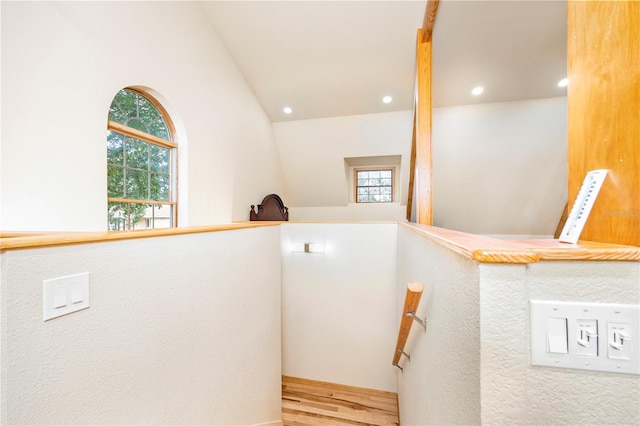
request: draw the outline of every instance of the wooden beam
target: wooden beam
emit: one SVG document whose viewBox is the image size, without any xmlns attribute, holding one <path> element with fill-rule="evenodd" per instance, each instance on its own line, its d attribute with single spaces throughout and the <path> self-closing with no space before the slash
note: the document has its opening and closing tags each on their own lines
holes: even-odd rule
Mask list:
<svg viewBox="0 0 640 426">
<path fill-rule="evenodd" d="M 393 365 L 397 365 L 404 350 L 413 322 L 413 318 L 407 316 L 407 312 L 416 313 L 418 305 L 420 301 L 424 287 L 422 283 L 418 282 L 408 283 L 407 287 L 399 332 L 395 351 L 392 363 Z"/>
<path fill-rule="evenodd" d="M 422 42 L 422 30 L 419 30 L 417 39 L 416 82 L 415 106 L 416 114 L 416 131 L 415 135 L 416 141 L 415 179 L 416 191 L 416 222 L 420 224 L 429 225 L 433 224 L 432 203 L 432 163 L 431 142 L 432 120 L 432 45 L 431 41 Z"/>
<path fill-rule="evenodd" d="M 416 111 L 414 107 L 413 116 L 412 143 L 411 148 L 410 169 L 408 188 L 407 208 L 406 217 L 406 221 L 411 221 L 413 210 L 413 199 L 414 189 L 415 175 L 416 153 Z"/>
<path fill-rule="evenodd" d="M 568 96 L 568 190 L 569 204 L 573 203 L 588 170 L 605 169 L 609 172 L 581 235 L 580 240 L 640 246 L 640 32 L 637 27 L 640 17 L 640 1 L 568 1 L 568 75 L 569 79 Z"/>
<path fill-rule="evenodd" d="M 554 239 L 558 239 L 560 236 L 568 218 L 568 213 L 569 215 L 568 208 L 568 202 L 565 206 L 560 218 L 558 224 L 554 233 Z"/>
<path fill-rule="evenodd" d="M 431 41 L 436 18 L 437 11 L 439 4 L 439 0 L 429 0 L 426 7 L 425 14 L 423 20 L 422 33 L 422 42 Z"/>
</svg>

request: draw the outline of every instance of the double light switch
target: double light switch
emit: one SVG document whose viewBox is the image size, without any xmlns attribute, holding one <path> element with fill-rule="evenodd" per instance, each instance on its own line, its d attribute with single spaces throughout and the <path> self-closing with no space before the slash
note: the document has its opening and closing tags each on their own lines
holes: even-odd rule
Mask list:
<svg viewBox="0 0 640 426">
<path fill-rule="evenodd" d="M 43 281 L 43 320 L 45 321 L 89 307 L 89 272 L 49 279 Z"/>
</svg>

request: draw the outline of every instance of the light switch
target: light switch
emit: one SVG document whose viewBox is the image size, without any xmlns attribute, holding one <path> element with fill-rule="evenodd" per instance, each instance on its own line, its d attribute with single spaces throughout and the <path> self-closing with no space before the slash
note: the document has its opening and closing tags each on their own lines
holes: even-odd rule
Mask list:
<svg viewBox="0 0 640 426">
<path fill-rule="evenodd" d="M 567 331 L 567 318 L 547 318 L 547 352 L 558 354 L 568 354 Z"/>
<path fill-rule="evenodd" d="M 58 286 L 53 288 L 53 308 L 57 309 L 63 307 L 67 305 L 67 290 L 66 286 Z"/>
<path fill-rule="evenodd" d="M 640 332 L 640 305 L 603 303 L 530 300 L 530 314 L 531 364 L 537 366 L 578 369 L 640 375 Z"/>
<path fill-rule="evenodd" d="M 45 321 L 80 310 L 84 309 L 89 307 L 89 272 L 49 279 L 43 281 L 43 320 Z"/>
<path fill-rule="evenodd" d="M 84 299 L 84 295 L 83 286 L 81 283 L 74 283 L 69 286 L 70 299 L 70 303 L 73 304 L 81 303 Z"/>
<path fill-rule="evenodd" d="M 631 334 L 631 325 L 627 322 L 607 322 L 607 333 L 608 357 L 613 359 L 630 360 L 630 356 L 632 347 Z"/>
<path fill-rule="evenodd" d="M 585 356 L 598 357 L 598 321 L 594 319 L 578 319 L 577 322 L 576 334 L 577 348 L 577 354 L 580 356 Z"/>
</svg>

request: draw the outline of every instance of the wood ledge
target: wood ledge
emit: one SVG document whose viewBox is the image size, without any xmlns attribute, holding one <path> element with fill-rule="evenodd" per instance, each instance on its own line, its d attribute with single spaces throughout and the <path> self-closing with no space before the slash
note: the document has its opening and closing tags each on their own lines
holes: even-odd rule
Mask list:
<svg viewBox="0 0 640 426">
<path fill-rule="evenodd" d="M 400 225 L 423 235 L 436 243 L 445 247 L 465 257 L 483 263 L 526 264 L 537 262 L 541 260 L 582 261 L 640 261 L 640 247 L 583 241 L 579 241 L 578 244 L 566 244 L 553 239 L 529 240 L 503 240 L 436 227 L 411 223 L 400 223 Z"/>
<path fill-rule="evenodd" d="M 402 222 L 375 222 L 298 222 L 297 223 L 340 224 L 387 224 L 396 223 L 428 238 L 436 243 L 465 257 L 483 263 L 525 264 L 537 262 L 541 260 L 604 261 L 640 261 L 640 247 L 583 241 L 573 244 L 562 243 L 557 240 L 503 240 L 436 227 Z M 266 226 L 278 226 L 284 223 L 295 223 L 297 222 L 268 222 L 238 222 L 224 225 L 148 230 L 109 232 L 30 232 L 0 231 L 0 250 L 18 249 L 132 239 L 247 229 Z"/>
<path fill-rule="evenodd" d="M 246 222 L 212 226 L 192 227 L 146 230 L 104 232 L 18 232 L 4 231 L 0 232 L 0 250 L 18 249 L 77 244 L 132 239 L 203 233 L 233 230 L 254 228 L 268 226 L 278 226 L 283 222 Z"/>
</svg>

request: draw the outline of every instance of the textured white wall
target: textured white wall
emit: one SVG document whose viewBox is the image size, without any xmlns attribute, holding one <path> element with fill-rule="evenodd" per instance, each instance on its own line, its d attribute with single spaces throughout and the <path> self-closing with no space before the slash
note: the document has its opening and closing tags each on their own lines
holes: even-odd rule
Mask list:
<svg viewBox="0 0 640 426">
<path fill-rule="evenodd" d="M 512 234 L 553 235 L 567 200 L 567 113 L 566 98 L 544 99 L 438 108 L 433 110 L 433 191 L 434 225 L 476 234 Z"/>
<path fill-rule="evenodd" d="M 454 253 L 399 225 L 398 232 L 398 299 L 395 323 L 397 334 L 407 283 L 415 281 L 423 282 L 425 288 L 418 310 L 419 316 L 428 320 L 426 334 L 420 325 L 414 323 L 405 351 L 411 355 L 410 363 L 403 357 L 401 362 L 404 372 L 397 371 L 400 414 L 402 425 L 456 425 L 480 423 L 480 357 L 478 264 Z"/>
<path fill-rule="evenodd" d="M 534 299 L 585 302 L 639 304 L 640 300 L 640 262 L 543 262 L 525 265 L 478 264 L 436 244 L 403 226 L 398 227 L 398 244 L 399 310 L 403 299 L 407 281 L 421 281 L 426 285 L 419 313 L 427 313 L 427 333 L 414 324 L 407 347 L 412 362 L 403 361 L 404 373 L 398 373 L 400 413 L 403 424 L 416 425 L 439 424 L 494 424 L 498 425 L 547 424 L 608 424 L 625 425 L 638 424 L 640 409 L 640 377 L 633 375 L 531 366 L 530 347 L 529 300 Z"/>
<path fill-rule="evenodd" d="M 640 262 L 541 262 L 529 265 L 480 265 L 482 358 L 482 422 L 488 424 L 598 424 L 637 425 L 640 419 L 640 377 L 633 375 L 531 366 L 530 355 L 530 332 L 528 302 L 532 299 L 586 302 L 640 304 Z"/>
<path fill-rule="evenodd" d="M 2 121 L 1 196 L 0 229 L 8 230 L 106 230 L 106 124 L 109 105 L 117 92 L 125 86 L 145 86 L 158 93 L 175 121 L 178 130 L 180 203 L 179 218 L 182 225 L 201 225 L 248 219 L 249 205 L 259 203 L 266 194 L 276 192 L 284 195 L 273 130 L 267 117 L 197 2 L 12 2 L 2 3 Z"/>
<path fill-rule="evenodd" d="M 282 298 L 283 374 L 297 377 L 396 392 L 397 386 L 394 368 L 391 364 L 397 334 L 396 287 L 396 224 L 283 224 L 282 229 Z M 289 245 L 293 243 L 317 242 L 325 244 L 325 253 L 292 253 Z"/>
<path fill-rule="evenodd" d="M 1 254 L 1 294 L 2 424 L 177 424 L 244 425 L 277 422 L 281 419 L 280 227 L 264 227 L 252 229 L 57 247 L 8 251 Z M 42 280 L 80 272 L 90 272 L 91 307 L 47 322 L 42 322 Z"/>
<path fill-rule="evenodd" d="M 285 203 L 288 207 L 348 206 L 348 183 L 345 176 L 344 158 L 371 156 L 401 155 L 401 168 L 400 189 L 398 196 L 400 203 L 406 205 L 411 144 L 412 118 L 412 111 L 397 112 L 273 123 L 287 192 Z"/>
</svg>

